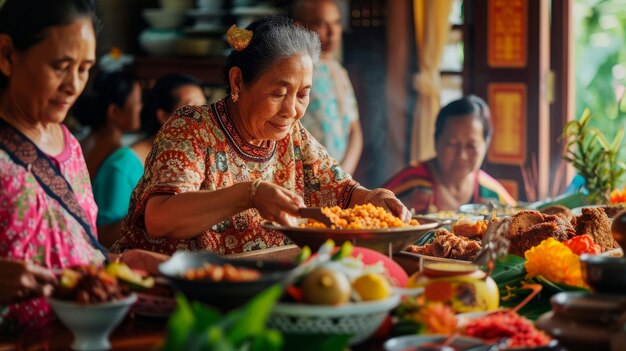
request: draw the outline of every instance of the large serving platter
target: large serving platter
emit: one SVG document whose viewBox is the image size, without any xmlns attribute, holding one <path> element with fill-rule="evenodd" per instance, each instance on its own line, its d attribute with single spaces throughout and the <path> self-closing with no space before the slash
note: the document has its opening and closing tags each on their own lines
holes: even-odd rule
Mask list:
<svg viewBox="0 0 626 351">
<path fill-rule="evenodd" d="M 268 222 L 264 223 L 263 227 L 270 230 L 280 231 L 297 245 L 301 247 L 308 246 L 315 251 L 325 242 L 329 239 L 333 240 L 336 245 L 340 245 L 344 242 L 348 241 L 355 245 L 372 249 L 387 255 L 401 251 L 417 241 L 423 236 L 431 230 L 441 226 L 442 222 L 434 219 L 422 218 L 419 225 L 399 228 L 371 229 L 342 229 L 320 228 L 312 228 L 292 226 L 283 226 Z"/>
</svg>

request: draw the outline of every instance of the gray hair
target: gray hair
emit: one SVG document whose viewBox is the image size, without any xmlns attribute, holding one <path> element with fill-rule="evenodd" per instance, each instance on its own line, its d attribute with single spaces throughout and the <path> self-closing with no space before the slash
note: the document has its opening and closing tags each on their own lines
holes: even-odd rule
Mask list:
<svg viewBox="0 0 626 351">
<path fill-rule="evenodd" d="M 245 49 L 241 51 L 233 50 L 228 57 L 224 73 L 224 77 L 227 85 L 226 90 L 230 95 L 229 72 L 232 67 L 239 67 L 242 73 L 244 83 L 248 85 L 253 83 L 266 71 L 273 65 L 283 59 L 297 55 L 306 55 L 310 57 L 315 68 L 318 64 L 321 48 L 319 38 L 316 33 L 294 25 L 291 19 L 282 15 L 274 15 L 263 18 L 249 25 L 246 29 L 251 30 L 253 34 L 251 41 Z"/>
</svg>

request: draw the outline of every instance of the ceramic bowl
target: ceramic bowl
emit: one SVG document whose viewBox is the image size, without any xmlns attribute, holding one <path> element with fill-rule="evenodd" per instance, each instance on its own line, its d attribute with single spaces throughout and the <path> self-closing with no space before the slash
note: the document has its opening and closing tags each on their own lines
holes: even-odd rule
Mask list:
<svg viewBox="0 0 626 351">
<path fill-rule="evenodd" d="M 188 299 L 202 302 L 225 311 L 241 306 L 261 291 L 286 278 L 295 265 L 291 263 L 236 259 L 229 259 L 207 252 L 177 252 L 167 261 L 159 265 L 159 271 L 167 279 L 174 289 L 183 293 Z M 221 265 L 228 263 L 236 267 L 243 267 L 256 269 L 261 272 L 260 278 L 252 281 L 214 281 L 210 279 L 189 280 L 182 275 L 190 269 L 203 267 L 207 263 Z"/>
<path fill-rule="evenodd" d="M 616 257 L 596 255 L 582 254 L 580 259 L 583 278 L 587 283 L 595 292 L 610 293 L 624 293 L 626 290 L 626 258 L 622 257 Z"/>
<path fill-rule="evenodd" d="M 197 6 L 200 9 L 221 9 L 223 5 L 224 1 L 225 0 L 196 0 Z"/>
<path fill-rule="evenodd" d="M 221 55 L 225 48 L 224 41 L 216 38 L 194 38 L 191 37 L 187 38 L 182 38 L 177 41 L 175 47 L 175 54 L 182 56 L 214 56 Z"/>
<path fill-rule="evenodd" d="M 80 304 L 75 302 L 48 298 L 48 302 L 51 307 L 62 323 L 70 329 L 74 336 L 74 340 L 71 346 L 73 350 L 103 350 L 110 349 L 111 345 L 108 339 L 110 333 L 123 319 L 126 315 L 129 309 L 137 299 L 137 294 L 132 294 L 124 299 L 95 304 Z"/>
<path fill-rule="evenodd" d="M 150 9 L 144 9 L 142 14 L 144 18 L 152 28 L 161 29 L 171 29 L 179 27 L 184 21 L 186 17 L 186 13 L 185 9 L 154 8 Z"/>
<path fill-rule="evenodd" d="M 361 342 L 373 335 L 383 322 L 390 311 L 400 303 L 400 295 L 395 294 L 383 300 L 348 303 L 338 306 L 315 305 L 298 303 L 277 303 L 274 307 L 268 321 L 268 326 L 286 333 L 307 335 L 308 334 L 338 334 L 351 335 L 349 343 L 353 345 Z"/>
<path fill-rule="evenodd" d="M 194 0 L 159 0 L 159 3 L 161 7 L 165 9 L 184 10 L 189 9 L 194 7 Z"/>
<path fill-rule="evenodd" d="M 410 335 L 395 337 L 388 340 L 383 345 L 385 351 L 397 351 L 414 350 L 420 346 L 432 343 L 443 343 L 448 337 L 447 335 L 429 334 L 427 335 Z M 451 342 L 450 346 L 455 350 L 464 350 L 481 346 L 487 346 L 480 339 L 462 336 L 458 336 Z"/>
<path fill-rule="evenodd" d="M 180 36 L 175 30 L 165 30 L 147 29 L 142 32 L 139 37 L 139 41 L 144 50 L 151 56 L 166 56 L 174 53 L 176 43 Z"/>
</svg>

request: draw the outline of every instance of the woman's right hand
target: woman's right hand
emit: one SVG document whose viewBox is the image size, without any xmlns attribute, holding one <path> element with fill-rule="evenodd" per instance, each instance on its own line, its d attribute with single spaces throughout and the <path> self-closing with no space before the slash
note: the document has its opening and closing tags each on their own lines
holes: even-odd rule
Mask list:
<svg viewBox="0 0 626 351">
<path fill-rule="evenodd" d="M 20 301 L 25 300 L 38 296 L 47 296 L 51 294 L 56 280 L 54 275 L 50 270 L 34 264 L 30 262 L 18 261 L 14 260 L 0 259 L 0 281 L 2 281 L 4 286 L 0 291 L 0 305 L 15 303 Z"/>
<path fill-rule="evenodd" d="M 298 209 L 305 206 L 303 199 L 297 194 L 280 186 L 268 182 L 262 181 L 258 186 L 251 200 L 253 207 L 257 209 L 262 217 L 268 220 L 273 221 L 285 226 L 293 225 L 293 217 L 298 217 Z"/>
</svg>

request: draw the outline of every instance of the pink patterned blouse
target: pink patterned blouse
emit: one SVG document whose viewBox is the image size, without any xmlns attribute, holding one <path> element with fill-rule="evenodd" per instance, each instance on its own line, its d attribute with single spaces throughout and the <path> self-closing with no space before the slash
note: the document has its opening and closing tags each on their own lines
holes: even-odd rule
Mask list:
<svg viewBox="0 0 626 351">
<path fill-rule="evenodd" d="M 29 170 L 13 162 L 6 152 L 0 148 L 0 256 L 4 258 L 31 261 L 48 268 L 55 269 L 92 262 L 102 262 L 104 258 L 100 252 L 93 248 L 83 227 L 55 200 L 49 197 Z M 95 234 L 95 223 L 97 212 L 97 207 L 93 198 L 89 177 L 80 144 L 63 125 L 65 144 L 64 151 L 51 159 L 71 185 L 80 204 L 86 212 Z M 40 325 L 50 319 L 51 315 L 43 297 L 10 306 L 8 318 L 17 319 L 21 324 Z"/>
<path fill-rule="evenodd" d="M 144 221 L 144 212 L 148 199 L 154 194 L 175 194 L 189 191 L 221 189 L 239 182 L 261 179 L 284 187 L 302 196 L 307 206 L 347 206 L 352 192 L 358 184 L 349 175 L 342 171 L 337 162 L 328 155 L 326 151 L 298 122 L 284 139 L 271 143 L 265 148 L 246 143 L 231 122 L 224 99 L 209 106 L 183 106 L 169 119 L 157 135 L 146 163 L 145 173 L 132 194 L 129 212 L 122 225 L 122 235 L 112 248 L 115 253 L 131 248 L 138 248 L 170 254 L 178 250 L 208 250 L 221 254 L 227 254 L 271 247 L 286 244 L 287 240 L 281 233 L 266 230 L 261 227 L 263 220 L 256 209 L 245 210 L 188 240 L 153 239 L 147 234 Z"/>
</svg>

